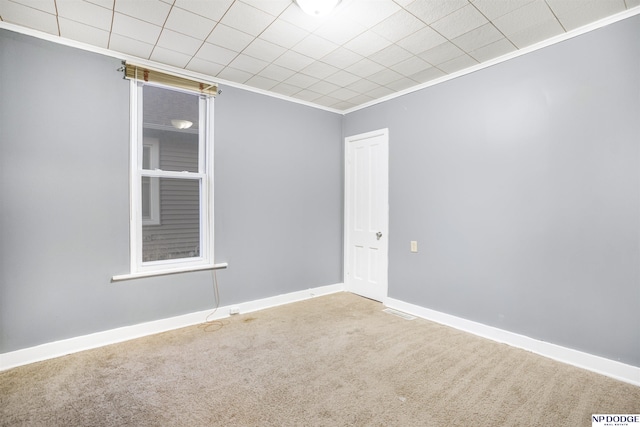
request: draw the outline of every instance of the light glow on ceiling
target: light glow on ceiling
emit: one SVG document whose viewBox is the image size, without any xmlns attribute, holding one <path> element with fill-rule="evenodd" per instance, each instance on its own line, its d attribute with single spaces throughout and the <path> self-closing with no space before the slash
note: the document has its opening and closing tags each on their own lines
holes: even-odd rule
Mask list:
<svg viewBox="0 0 640 427">
<path fill-rule="evenodd" d="M 341 0 L 296 0 L 299 7 L 306 13 L 312 16 L 317 17 L 322 17 L 327 15 L 332 12 Z"/>
</svg>

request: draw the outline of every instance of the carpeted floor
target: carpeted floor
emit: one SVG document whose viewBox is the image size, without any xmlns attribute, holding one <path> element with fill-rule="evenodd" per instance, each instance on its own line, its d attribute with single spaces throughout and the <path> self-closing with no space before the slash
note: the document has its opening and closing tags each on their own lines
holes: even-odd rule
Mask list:
<svg viewBox="0 0 640 427">
<path fill-rule="evenodd" d="M 0 426 L 490 426 L 591 426 L 591 413 L 640 413 L 640 388 L 420 319 L 408 320 L 382 312 L 383 305 L 348 293 L 338 293 L 263 311 L 235 316 L 213 325 L 190 327 L 0 372 Z"/>
</svg>

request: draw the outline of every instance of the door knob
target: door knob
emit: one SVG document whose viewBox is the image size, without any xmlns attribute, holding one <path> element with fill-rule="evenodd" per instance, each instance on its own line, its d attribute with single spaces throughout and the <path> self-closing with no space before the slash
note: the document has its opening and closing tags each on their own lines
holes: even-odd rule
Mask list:
<svg viewBox="0 0 640 427">
<path fill-rule="evenodd" d="M 381 236 L 382 238 L 382 234 L 381 232 L 377 232 L 376 234 L 377 240 L 380 240 Z"/>
</svg>

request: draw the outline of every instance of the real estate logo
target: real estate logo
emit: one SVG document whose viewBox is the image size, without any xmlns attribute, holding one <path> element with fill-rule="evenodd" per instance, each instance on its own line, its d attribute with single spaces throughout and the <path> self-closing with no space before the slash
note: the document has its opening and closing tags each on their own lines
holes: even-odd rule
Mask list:
<svg viewBox="0 0 640 427">
<path fill-rule="evenodd" d="M 593 414 L 592 417 L 592 427 L 640 427 L 640 414 Z"/>
</svg>

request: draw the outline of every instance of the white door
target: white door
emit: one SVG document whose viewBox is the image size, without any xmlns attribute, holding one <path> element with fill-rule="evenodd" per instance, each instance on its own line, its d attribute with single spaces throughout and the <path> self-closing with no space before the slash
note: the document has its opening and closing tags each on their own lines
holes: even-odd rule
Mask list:
<svg viewBox="0 0 640 427">
<path fill-rule="evenodd" d="M 388 128 L 345 138 L 345 284 L 348 291 L 382 302 L 387 296 L 388 230 Z"/>
</svg>

